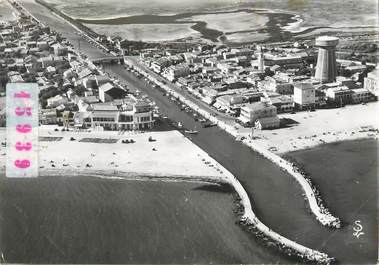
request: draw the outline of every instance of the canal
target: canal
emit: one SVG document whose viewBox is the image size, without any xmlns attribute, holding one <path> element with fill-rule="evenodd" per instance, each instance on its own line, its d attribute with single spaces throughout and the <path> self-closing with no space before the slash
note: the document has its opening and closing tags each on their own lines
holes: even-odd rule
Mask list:
<svg viewBox="0 0 379 265">
<path fill-rule="evenodd" d="M 105 70 L 130 86 L 133 91 L 137 89 L 146 94 L 155 101 L 161 113 L 176 122 L 181 122 L 186 129 L 200 131 L 195 135 L 190 135 L 190 139 L 237 177 L 245 188 L 252 202 L 253 209 L 262 222 L 280 234 L 305 246 L 327 253 L 343 263 L 370 262 L 375 261 L 375 251 L 364 252 L 361 256 L 357 255 L 357 248 L 365 247 L 365 243 L 355 244 L 349 244 L 352 240 L 351 231 L 351 226 L 347 225 L 339 230 L 334 230 L 321 226 L 311 214 L 302 196 L 302 191 L 300 187 L 290 175 L 284 172 L 272 163 L 233 138 L 218 127 L 203 128 L 201 123 L 195 120 L 193 114 L 181 110 L 180 104 L 175 103 L 170 97 L 165 96 L 163 92 L 153 87 L 142 79 L 127 71 L 120 65 L 105 66 Z M 337 202 L 325 200 L 326 205 L 338 218 L 345 211 L 349 211 L 353 205 L 348 203 L 340 206 Z M 344 185 L 338 185 L 338 190 L 334 190 L 333 186 L 320 191 L 322 196 L 329 197 L 330 193 L 345 192 L 345 189 L 351 191 L 351 187 Z M 328 177 L 317 181 L 324 183 L 328 182 Z"/>
</svg>

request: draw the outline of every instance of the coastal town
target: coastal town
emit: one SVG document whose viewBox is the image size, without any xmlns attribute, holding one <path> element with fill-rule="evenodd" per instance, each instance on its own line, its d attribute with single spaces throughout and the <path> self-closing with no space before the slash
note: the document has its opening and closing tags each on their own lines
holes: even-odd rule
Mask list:
<svg viewBox="0 0 379 265">
<path fill-rule="evenodd" d="M 274 45 L 252 45 L 244 47 L 232 48 L 222 45 L 200 45 L 184 52 L 182 48 L 161 50 L 153 49 L 140 50 L 139 59 L 125 57 L 126 71 L 131 71 L 141 78 L 141 74 L 132 66 L 140 66 L 147 70 L 145 76 L 150 82 L 158 76 L 164 78 L 163 85 L 169 84 L 182 92 L 206 105 L 212 114 L 246 132 L 243 128 L 254 128 L 260 131 L 288 127 L 297 128 L 290 122 L 297 122 L 289 118 L 283 118 L 287 113 L 294 114 L 298 112 L 314 112 L 320 109 L 337 109 L 353 104 L 366 104 L 378 99 L 378 70 L 375 64 L 348 60 L 336 60 L 334 51 L 339 39 L 331 37 L 318 37 L 313 45 L 299 42 Z M 40 124 L 60 125 L 69 128 L 104 130 L 146 130 L 154 127 L 154 121 L 158 116 L 158 107 L 145 95 L 133 88 L 124 85 L 95 65 L 108 62 L 93 62 L 75 50 L 71 44 L 57 33 L 32 21 L 24 14 L 17 21 L 1 24 L 1 33 L 1 86 L 3 97 L 6 83 L 27 82 L 37 82 L 40 88 L 41 107 L 40 112 Z M 112 63 L 124 63 L 124 61 L 115 59 Z M 152 84 L 159 90 L 159 81 Z M 117 49 L 119 43 L 112 42 Z M 4 124 L 4 112 L 2 112 L 2 121 Z M 123 49 L 118 49 L 119 53 L 124 53 Z M 249 132 L 241 135 L 253 135 Z M 331 42 L 330 46 L 322 45 Z"/>
<path fill-rule="evenodd" d="M 368 60 L 338 59 L 335 51 L 341 39 L 333 36 L 320 35 L 311 40 L 275 43 L 254 43 L 233 47 L 224 44 L 168 45 L 164 47 L 140 47 L 132 52 L 122 46 L 123 40 L 108 37 L 90 36 L 87 28 L 76 28 L 78 34 L 104 54 L 103 58 L 91 59 L 60 33 L 37 19 L 16 1 L 8 1 L 14 10 L 14 20 L 0 21 L 0 127 L 6 127 L 6 85 L 12 83 L 37 83 L 39 91 L 39 123 L 40 159 L 39 168 L 43 175 L 66 172 L 76 175 L 90 173 L 104 178 L 112 171 L 110 178 L 146 179 L 153 178 L 164 180 L 172 178 L 176 181 L 202 181 L 206 183 L 227 184 L 234 188 L 237 205 L 238 224 L 289 256 L 297 256 L 300 260 L 328 264 L 335 262 L 334 258 L 318 250 L 306 247 L 275 232 L 263 224 L 253 209 L 251 199 L 238 179 L 213 157 L 197 145 L 196 137 L 217 128 L 232 137 L 232 144 L 242 144 L 272 163 L 292 178 L 301 191 L 308 208 L 318 223 L 331 229 L 341 229 L 341 220 L 328 209 L 317 187 L 297 163 L 286 158 L 286 153 L 345 140 L 370 139 L 378 140 L 379 134 L 379 121 L 375 114 L 379 108 L 379 68 L 376 55 Z M 7 146 L 4 129 L 0 136 L 2 148 Z M 162 111 L 166 105 L 175 110 L 171 112 Z M 5 165 L 1 162 L 1 170 L 5 170 Z M 61 16 L 70 23 L 77 23 Z"/>
</svg>

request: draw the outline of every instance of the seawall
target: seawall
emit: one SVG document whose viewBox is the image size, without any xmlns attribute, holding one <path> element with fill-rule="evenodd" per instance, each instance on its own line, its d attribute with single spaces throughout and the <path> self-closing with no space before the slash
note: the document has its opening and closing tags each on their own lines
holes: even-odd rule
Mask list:
<svg viewBox="0 0 379 265">
<path fill-rule="evenodd" d="M 326 254 L 306 247 L 284 237 L 273 231 L 261 222 L 254 213 L 252 209 L 250 200 L 246 192 L 241 184 L 232 174 L 228 172 L 227 177 L 228 182 L 233 186 L 240 198 L 244 211 L 241 221 L 244 225 L 253 226 L 267 237 L 281 245 L 293 250 L 298 256 L 309 261 L 314 261 L 325 264 L 331 263 L 334 259 L 330 257 Z M 243 143 L 276 164 L 289 173 L 295 178 L 305 192 L 312 211 L 318 220 L 324 225 L 328 225 L 334 227 L 339 227 L 340 223 L 339 219 L 334 217 L 323 207 L 318 205 L 314 192 L 310 184 L 301 173 L 295 171 L 292 164 L 275 154 L 258 146 L 253 145 L 249 140 L 244 140 Z M 215 123 L 222 129 L 235 137 L 238 137 L 238 132 L 231 126 L 218 119 L 199 107 L 195 104 L 184 97 L 165 84 L 161 82 L 142 69 L 126 59 L 125 63 L 131 66 L 141 74 L 162 88 L 168 93 L 204 117 Z"/>
</svg>

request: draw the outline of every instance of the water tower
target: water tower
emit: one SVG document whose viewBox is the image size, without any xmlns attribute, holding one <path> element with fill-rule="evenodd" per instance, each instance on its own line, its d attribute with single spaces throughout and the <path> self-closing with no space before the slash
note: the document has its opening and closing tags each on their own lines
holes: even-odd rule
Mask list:
<svg viewBox="0 0 379 265">
<path fill-rule="evenodd" d="M 337 70 L 335 50 L 336 46 L 338 45 L 339 39 L 335 37 L 326 36 L 323 36 L 316 38 L 315 46 L 319 47 L 317 63 L 315 75 L 315 79 L 323 83 L 333 82 L 336 80 Z"/>
</svg>

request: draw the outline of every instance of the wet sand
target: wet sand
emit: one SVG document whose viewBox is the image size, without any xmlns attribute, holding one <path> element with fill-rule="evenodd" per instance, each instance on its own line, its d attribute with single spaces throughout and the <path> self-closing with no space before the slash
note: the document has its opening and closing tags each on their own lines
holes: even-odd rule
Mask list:
<svg viewBox="0 0 379 265">
<path fill-rule="evenodd" d="M 287 32 L 280 32 L 282 31 L 279 24 L 283 24 L 290 23 L 295 21 L 291 14 L 264 12 L 261 10 L 242 9 L 233 11 L 217 12 L 191 13 L 185 13 L 173 15 L 141 15 L 124 17 L 105 19 L 75 19 L 79 22 L 91 26 L 91 24 L 99 25 L 103 24 L 110 25 L 135 24 L 195 24 L 190 27 L 194 30 L 199 32 L 203 38 L 213 41 L 218 41 L 218 38 L 225 33 L 219 29 L 212 28 L 204 21 L 190 18 L 200 18 L 209 15 L 221 15 L 237 13 L 237 14 L 243 12 L 249 14 L 254 14 L 255 12 L 259 12 L 259 17 L 267 17 L 268 21 L 263 26 L 253 29 L 247 30 L 243 30 L 243 33 L 255 32 L 259 28 L 258 32 L 263 33 L 270 32 L 270 38 L 266 41 L 283 40 L 283 38 L 289 37 L 291 34 Z M 239 33 L 242 31 L 234 31 L 230 33 Z"/>
</svg>

